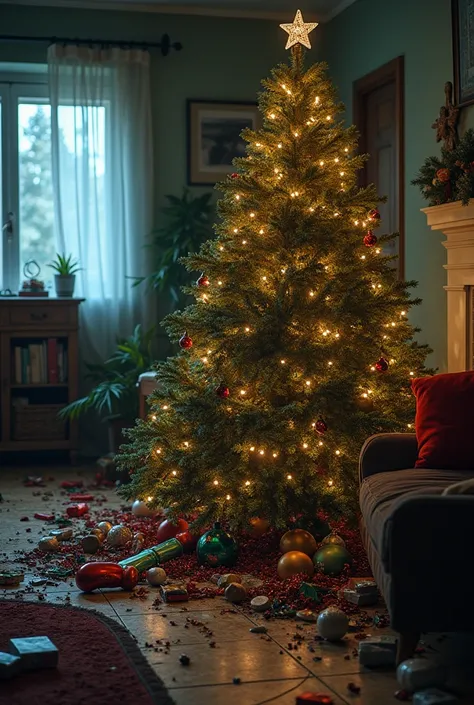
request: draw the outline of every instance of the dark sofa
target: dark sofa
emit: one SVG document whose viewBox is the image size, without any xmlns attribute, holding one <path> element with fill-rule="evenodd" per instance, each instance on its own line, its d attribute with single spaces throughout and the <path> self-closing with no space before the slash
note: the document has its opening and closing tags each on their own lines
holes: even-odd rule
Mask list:
<svg viewBox="0 0 474 705">
<path fill-rule="evenodd" d="M 360 458 L 360 505 L 362 513 L 361 532 L 375 579 L 385 599 L 390 615 L 392 628 L 400 633 L 398 662 L 410 656 L 422 632 L 474 631 L 474 495 L 442 495 L 446 487 L 474 476 L 474 468 L 464 470 L 416 469 L 417 445 L 415 434 L 377 434 L 369 438 L 362 448 Z"/>
</svg>

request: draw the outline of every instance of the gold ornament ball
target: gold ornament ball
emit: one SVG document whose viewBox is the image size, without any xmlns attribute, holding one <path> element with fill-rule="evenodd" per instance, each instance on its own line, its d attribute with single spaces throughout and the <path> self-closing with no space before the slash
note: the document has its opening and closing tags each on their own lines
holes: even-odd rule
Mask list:
<svg viewBox="0 0 474 705">
<path fill-rule="evenodd" d="M 112 527 L 111 523 L 107 521 L 102 521 L 97 524 L 97 528 L 105 535 L 106 537 Z"/>
<path fill-rule="evenodd" d="M 343 547 L 347 546 L 346 545 L 344 540 L 339 535 L 334 532 L 332 532 L 326 536 L 321 542 L 321 545 L 325 545 L 330 544 L 339 545 Z"/>
<path fill-rule="evenodd" d="M 317 544 L 315 539 L 308 531 L 301 529 L 295 529 L 287 532 L 282 536 L 280 543 L 280 550 L 285 554 L 291 551 L 301 552 L 312 557 L 317 549 Z"/>
<path fill-rule="evenodd" d="M 267 532 L 270 527 L 270 522 L 266 519 L 261 518 L 257 517 L 253 517 L 250 521 L 251 528 L 249 532 L 251 537 L 255 538 L 259 538 Z"/>
<path fill-rule="evenodd" d="M 285 579 L 301 573 L 304 573 L 311 577 L 314 573 L 314 566 L 310 557 L 301 551 L 289 551 L 282 556 L 279 561 L 277 570 L 280 578 Z"/>
</svg>

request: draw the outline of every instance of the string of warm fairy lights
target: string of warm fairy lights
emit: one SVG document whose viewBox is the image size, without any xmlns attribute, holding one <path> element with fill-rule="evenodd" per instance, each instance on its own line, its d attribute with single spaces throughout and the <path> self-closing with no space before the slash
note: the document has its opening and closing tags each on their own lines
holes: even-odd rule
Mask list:
<svg viewBox="0 0 474 705">
<path fill-rule="evenodd" d="M 318 25 L 314 23 L 304 23 L 301 13 L 298 9 L 293 23 L 280 25 L 288 34 L 287 49 L 299 43 L 311 49 L 308 34 Z M 258 213 L 253 209 L 248 213 L 249 225 L 232 228 L 233 235 L 241 237 L 240 243 L 245 247 L 248 243 L 248 233 L 242 238 L 241 229 L 252 234 L 263 236 L 269 232 L 269 225 L 258 221 Z M 369 213 L 369 219 L 354 219 L 353 224 L 365 231 L 369 228 L 364 242 L 370 249 L 370 255 L 380 255 L 383 249 L 372 246 L 378 241 L 370 229 L 373 224 Z M 324 115 L 316 117 L 311 114 L 305 124 L 291 131 L 296 143 L 303 134 L 305 127 L 312 129 L 321 124 L 333 123 L 333 114 Z M 335 157 L 331 160 L 318 160 L 318 167 L 327 169 L 334 163 L 334 175 L 342 179 L 347 176 L 346 167 L 341 166 L 341 159 L 350 157 L 350 149 L 346 145 L 343 155 Z M 261 459 L 269 457 L 275 460 L 280 457 L 280 452 L 274 449 L 267 452 L 266 448 L 252 444 L 247 447 L 251 455 L 255 454 Z M 300 450 L 313 456 L 317 449 L 324 447 L 324 442 L 320 439 L 316 440 L 308 437 L 301 443 Z M 213 288 L 211 280 L 203 274 L 198 281 L 198 286 L 206 286 L 206 292 L 199 295 L 199 299 L 205 304 L 211 300 L 210 292 L 219 291 Z M 339 342 L 342 338 L 340 330 L 332 331 L 321 322 L 318 329 L 323 339 Z M 305 191 L 293 186 L 287 191 L 289 198 L 294 200 L 307 198 Z M 311 423 L 309 431 L 324 434 L 327 429 L 325 422 L 320 419 Z M 251 148 L 266 153 L 275 154 L 275 149 L 257 140 Z M 281 166 L 275 166 L 273 172 L 277 183 L 284 182 L 287 176 Z M 240 403 L 249 403 L 249 389 L 241 388 L 238 393 Z M 320 112 L 325 105 L 319 95 L 309 100 Z M 245 201 L 245 193 L 237 192 L 233 195 L 237 206 L 242 207 Z M 375 391 L 369 387 L 362 387 L 361 398 L 367 401 Z M 294 96 L 293 90 L 282 82 L 280 86 L 288 100 Z M 327 207 L 323 204 L 314 204 L 303 207 L 313 215 L 319 206 L 324 211 Z M 380 282 L 373 282 L 368 286 L 377 296 L 383 288 Z M 265 116 L 272 121 L 278 121 L 280 116 L 276 107 Z M 213 350 L 209 349 L 200 359 L 205 366 L 208 362 Z M 243 484 L 243 490 L 250 490 L 253 481 L 246 479 Z M 383 325 L 391 330 L 399 325 L 394 320 Z M 249 324 L 243 327 L 244 334 L 251 334 L 255 332 Z M 311 379 L 306 379 L 303 386 L 307 389 L 317 382 Z M 375 365 L 370 365 L 369 372 L 380 371 L 379 362 Z M 212 486 L 217 489 L 221 487 L 221 482 L 217 478 L 212 481 Z M 337 458 L 341 458 L 343 451 L 337 447 L 333 452 Z M 191 446 L 189 441 L 183 441 L 182 450 L 189 450 Z M 286 480 L 291 483 L 294 479 L 294 473 L 286 473 Z M 159 458 L 163 458 L 162 448 L 156 448 L 155 455 Z M 269 277 L 263 274 L 260 279 L 266 286 L 269 282 Z M 335 487 L 333 479 L 327 479 L 328 490 Z M 282 141 L 277 141 L 276 151 L 282 150 L 284 146 Z M 346 181 L 340 181 L 340 190 L 344 192 L 346 188 Z M 307 293 L 312 300 L 316 296 L 316 292 L 312 289 Z M 360 254 L 360 259 L 368 262 L 368 253 Z M 223 279 L 217 279 L 217 287 L 224 287 Z M 330 360 L 326 362 L 329 369 L 334 368 L 334 362 Z M 166 412 L 170 408 L 168 404 L 162 404 L 161 409 Z M 336 218 L 343 215 L 336 209 L 332 216 Z M 280 359 L 281 366 L 288 366 L 287 359 Z M 225 248 L 222 244 L 218 244 L 218 252 L 224 252 Z M 288 268 L 280 267 L 280 273 L 284 276 Z M 178 474 L 178 470 L 172 470 L 171 475 L 176 478 Z M 230 179 L 238 179 L 240 174 L 232 174 Z M 406 317 L 406 310 L 399 313 L 402 319 Z M 224 500 L 230 501 L 232 497 L 227 493 Z M 390 365 L 396 364 L 396 359 L 390 358 Z M 416 373 L 409 371 L 409 378 L 413 377 Z M 383 335 L 383 340 L 389 340 L 389 335 Z M 414 424 L 408 423 L 407 428 L 412 429 Z M 329 265 L 324 265 L 325 272 L 329 270 Z M 156 415 L 152 415 L 151 420 L 157 421 Z M 225 398 L 230 394 L 226 387 Z M 253 159 L 251 153 L 247 159 Z M 330 297 L 326 296 L 325 300 L 329 301 Z"/>
</svg>

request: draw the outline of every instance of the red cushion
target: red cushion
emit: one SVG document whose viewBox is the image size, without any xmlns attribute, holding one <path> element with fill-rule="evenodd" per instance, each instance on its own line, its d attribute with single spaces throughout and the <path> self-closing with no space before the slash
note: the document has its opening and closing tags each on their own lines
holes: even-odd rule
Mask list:
<svg viewBox="0 0 474 705">
<path fill-rule="evenodd" d="M 430 377 L 419 378 L 412 381 L 412 387 L 417 403 L 415 426 L 418 446 L 417 468 L 448 469 L 474 469 L 474 370 L 465 372 L 441 374 Z"/>
</svg>

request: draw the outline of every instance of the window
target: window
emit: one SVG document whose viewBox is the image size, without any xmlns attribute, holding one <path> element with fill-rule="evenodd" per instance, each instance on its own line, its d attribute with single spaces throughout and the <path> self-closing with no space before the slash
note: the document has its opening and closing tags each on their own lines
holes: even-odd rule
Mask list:
<svg viewBox="0 0 474 705">
<path fill-rule="evenodd" d="M 35 259 L 41 268 L 41 277 L 51 281 L 51 273 L 46 266 L 55 252 L 54 233 L 54 209 L 52 196 L 50 118 L 46 80 L 30 83 L 14 75 L 13 80 L 2 82 L 0 76 L 0 88 L 2 143 L 1 176 L 2 189 L 1 200 L 3 224 L 0 259 L 1 263 L 0 280 L 2 288 L 9 288 L 13 291 L 17 290 L 23 277 L 23 266 L 29 259 Z"/>
<path fill-rule="evenodd" d="M 41 268 L 40 276 L 47 288 L 51 288 L 54 272 L 47 266 L 61 247 L 56 241 L 55 219 L 57 215 L 53 195 L 51 116 L 46 75 L 30 76 L 0 74 L 0 121 L 2 138 L 0 142 L 0 207 L 3 225 L 0 251 L 0 288 L 17 292 L 25 276 L 23 270 L 27 261 L 34 260 Z M 81 213 L 92 214 L 89 223 L 81 223 L 92 235 L 103 231 L 104 178 L 105 174 L 105 132 L 106 110 L 104 106 L 80 107 L 65 104 L 60 107 L 58 117 L 60 133 L 59 158 L 61 164 L 59 189 L 62 203 L 91 204 L 81 209 Z M 87 268 L 91 280 L 101 286 L 98 251 L 82 252 L 80 259 Z M 78 212 L 76 208 L 61 209 L 62 227 L 70 233 L 75 231 L 79 224 L 75 222 Z M 92 239 L 100 250 L 100 237 Z"/>
</svg>

